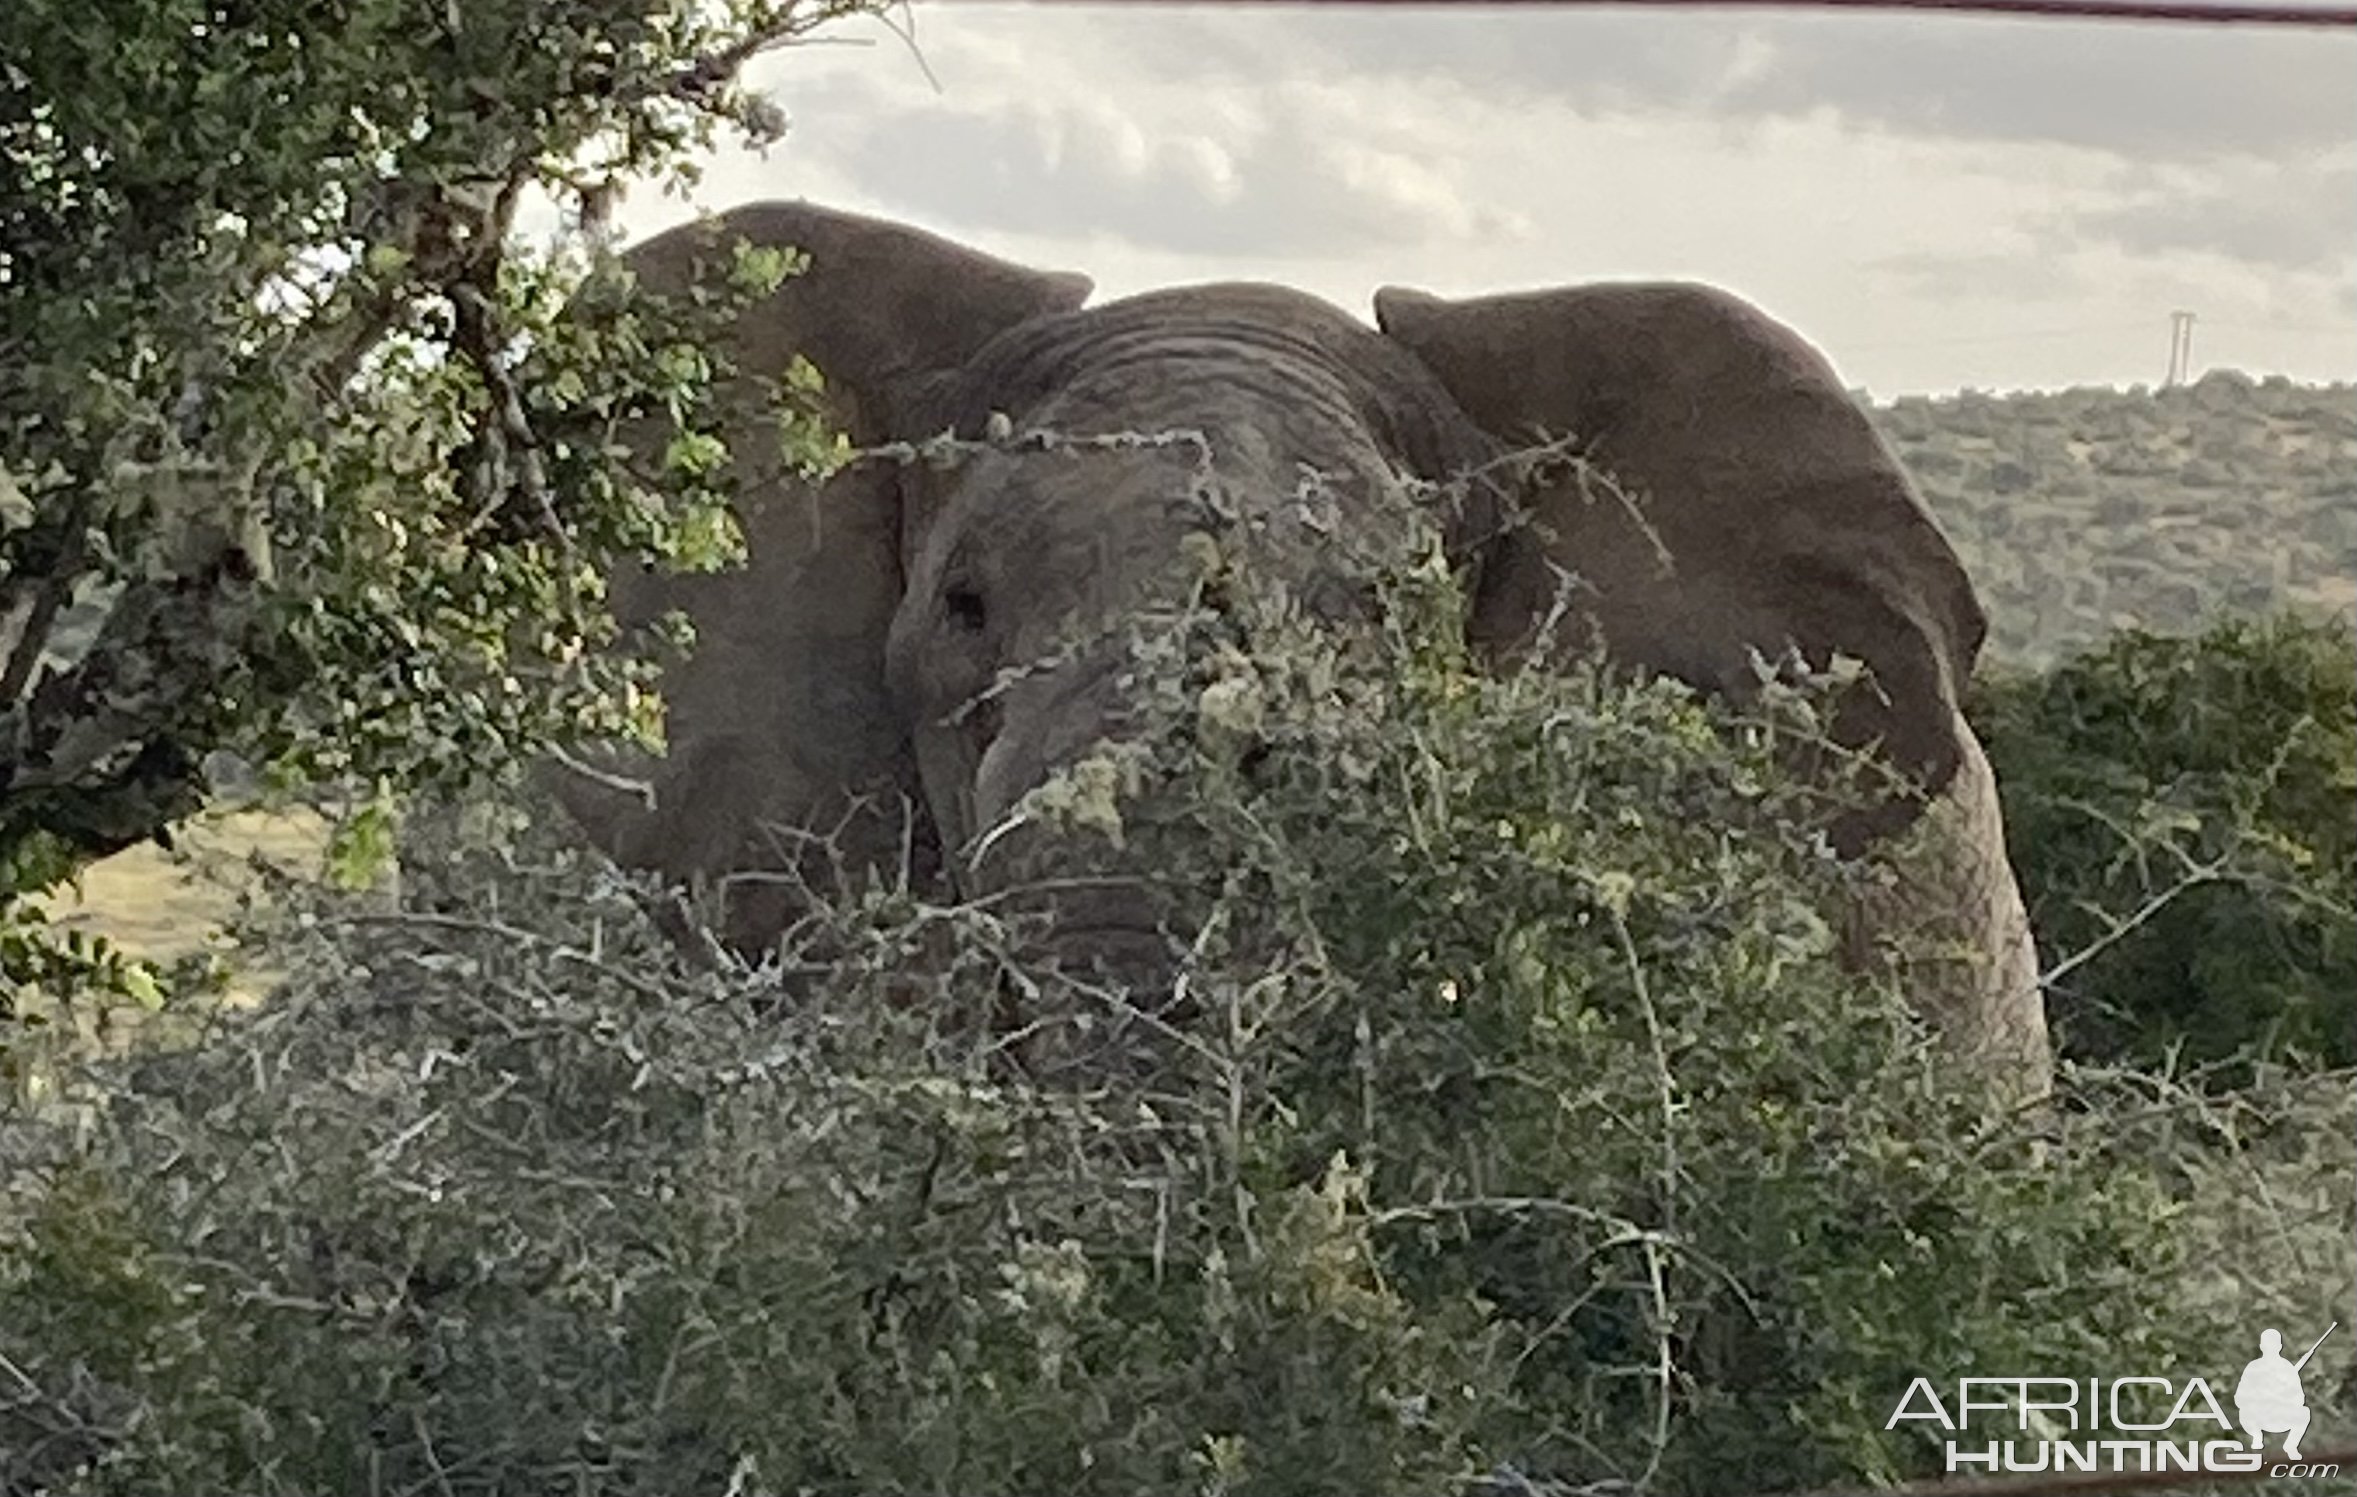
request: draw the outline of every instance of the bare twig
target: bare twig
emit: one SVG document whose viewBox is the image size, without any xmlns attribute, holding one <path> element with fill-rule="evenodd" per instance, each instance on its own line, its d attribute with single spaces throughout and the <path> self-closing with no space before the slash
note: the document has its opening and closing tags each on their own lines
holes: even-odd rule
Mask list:
<svg viewBox="0 0 2357 1497">
<path fill-rule="evenodd" d="M 1607 901 L 1617 944 L 1645 1023 L 1660 1115 L 1662 1162 L 1658 1187 L 1661 1192 L 1662 1234 L 1674 1235 L 1677 1229 L 1677 1201 L 1682 1173 L 1677 1138 L 1679 1105 L 1659 1017 L 1636 945 L 1620 902 Z M 1645 1247 L 1648 1285 L 1654 1316 L 1656 1403 L 1648 1463 L 1636 1483 L 1641 1489 L 1651 1486 L 1669 1449 L 1675 1369 L 1670 1340 L 1671 1317 L 1660 1242 L 1650 1235 Z"/>
<path fill-rule="evenodd" d="M 743 67 L 762 53 L 787 45 L 810 31 L 838 19 L 876 8 L 859 0 L 832 0 L 808 10 L 790 1 L 780 13 L 753 28 L 734 43 L 687 66 L 674 75 L 666 91 L 690 102 L 705 103 L 716 88 L 730 82 Z"/>
<path fill-rule="evenodd" d="M 601 769 L 583 760 L 560 745 L 551 745 L 544 750 L 549 759 L 560 767 L 604 788 L 632 797 L 649 813 L 658 809 L 657 791 L 651 780 L 629 776 Z"/>
<path fill-rule="evenodd" d="M 916 19 L 912 8 L 904 4 L 897 7 L 899 15 L 888 15 L 878 11 L 877 20 L 898 39 L 936 94 L 944 92 L 940 82 L 923 53 L 916 34 Z"/>
<path fill-rule="evenodd" d="M 1558 1216 L 1612 1229 L 1632 1242 L 1654 1235 L 1615 1214 L 1550 1197 L 1528 1196 L 1441 1197 L 1415 1204 L 1386 1208 L 1370 1213 L 1370 1222 L 1379 1227 L 1405 1222 L 1438 1220 L 1442 1217 L 1481 1214 L 1547 1216 Z"/>
<path fill-rule="evenodd" d="M 512 945 L 520 945 L 546 950 L 555 959 L 595 969 L 654 1003 L 668 1005 L 676 1002 L 676 994 L 573 945 L 518 926 L 492 920 L 410 911 L 394 912 L 361 912 L 328 917 L 318 922 L 323 926 L 361 926 L 428 928 L 490 937 Z"/>
<path fill-rule="evenodd" d="M 2195 888 L 2229 880 L 2222 858 L 2198 866 L 2164 890 L 2148 899 L 2136 911 L 2116 922 L 2100 937 L 2083 948 L 2058 962 L 2039 977 L 2040 988 L 2050 990 L 2056 983 L 2146 924 L 2176 899 Z"/>
</svg>

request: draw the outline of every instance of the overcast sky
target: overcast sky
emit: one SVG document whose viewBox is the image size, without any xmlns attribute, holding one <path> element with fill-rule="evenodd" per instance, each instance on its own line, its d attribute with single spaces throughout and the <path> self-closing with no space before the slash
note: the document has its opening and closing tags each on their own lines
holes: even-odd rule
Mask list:
<svg viewBox="0 0 2357 1497">
<path fill-rule="evenodd" d="M 1394 282 L 1455 294 L 1604 279 L 1703 278 L 1751 297 L 1825 346 L 1850 382 L 1881 394 L 2156 381 L 2165 369 L 2171 309 L 2196 313 L 2195 362 L 2319 380 L 2357 378 L 2357 31 L 1702 10 L 1256 9 L 918 4 L 914 51 L 871 21 L 837 29 L 838 42 L 763 59 L 752 75 L 792 116 L 792 132 L 764 158 L 733 152 L 712 163 L 696 203 L 797 196 L 902 219 L 1034 264 L 1089 272 L 1105 296 L 1207 278 L 1279 280 L 1321 293 L 1364 318 L 1373 287 Z M 691 212 L 642 188 L 620 214 L 632 237 Z"/>
</svg>

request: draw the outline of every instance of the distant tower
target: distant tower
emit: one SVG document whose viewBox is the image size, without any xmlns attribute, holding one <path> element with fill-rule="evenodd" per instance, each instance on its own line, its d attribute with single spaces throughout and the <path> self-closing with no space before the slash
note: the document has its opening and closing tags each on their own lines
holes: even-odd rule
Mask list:
<svg viewBox="0 0 2357 1497">
<path fill-rule="evenodd" d="M 2190 376 L 2193 328 L 2196 314 L 2185 309 L 2171 312 L 2171 325 L 2168 370 L 2163 382 L 2164 388 L 2183 384 Z"/>
</svg>

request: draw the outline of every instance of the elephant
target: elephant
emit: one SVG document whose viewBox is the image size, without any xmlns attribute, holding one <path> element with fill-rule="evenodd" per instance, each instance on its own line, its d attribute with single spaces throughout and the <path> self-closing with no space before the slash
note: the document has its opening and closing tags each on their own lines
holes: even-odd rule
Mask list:
<svg viewBox="0 0 2357 1497">
<path fill-rule="evenodd" d="M 1640 510 L 1572 476 L 1536 496 L 1541 522 L 1500 550 L 1480 592 L 1472 632 L 1511 651 L 1573 640 L 1719 695 L 1742 697 L 1758 683 L 1752 654 L 1792 646 L 1811 665 L 1845 653 L 1871 669 L 1838 699 L 1827 736 L 1894 769 L 1891 795 L 1835 818 L 1830 837 L 1850 857 L 1911 834 L 1914 845 L 1885 861 L 1888 885 L 1843 913 L 1852 958 L 1863 964 L 1881 947 L 1937 969 L 1909 971 L 1907 988 L 1965 1048 L 1995 1054 L 2017 1075 L 2045 1076 L 2051 1050 L 2030 922 L 2009 861 L 1993 771 L 1960 706 L 1988 625 L 1969 578 L 1899 461 L 1823 355 L 1796 332 L 1725 290 L 1693 283 L 1610 283 L 1451 301 L 1392 286 L 1375 295 L 1376 324 L 1413 351 L 1487 428 L 1521 438 L 1576 432 L 1585 459 L 1649 501 Z M 1580 608 L 1551 614 L 1545 599 L 1564 570 L 1581 580 Z M 1554 617 L 1556 641 L 1530 639 L 1535 623 Z"/>
<path fill-rule="evenodd" d="M 1315 296 L 1270 284 L 1222 283 L 1162 289 L 1094 305 L 1086 276 L 1025 268 L 903 225 L 799 201 L 744 206 L 652 238 L 626 254 L 643 289 L 678 292 L 739 241 L 802 250 L 809 267 L 734 321 L 723 351 L 742 372 L 776 376 L 799 353 L 823 370 L 830 417 L 866 449 L 952 432 L 977 446 L 952 466 L 858 462 L 821 481 L 796 475 L 741 389 L 728 418 L 748 563 L 734 574 L 677 577 L 624 567 L 611 594 L 625 627 L 677 608 L 697 624 L 698 647 L 666 672 L 670 749 L 643 771 L 652 804 L 580 775 L 556 776 L 557 795 L 594 842 L 621 862 L 675 878 L 730 875 L 747 891 L 727 908 L 729 939 L 756 949 L 794 916 L 797 883 L 843 868 L 916 867 L 976 897 L 1055 880 L 1055 939 L 1125 972 L 1147 971 L 1169 951 L 1116 858 L 1076 871 L 1014 814 L 1025 795 L 1124 728 L 1124 679 L 1107 647 L 1070 648 L 1074 620 L 1107 621 L 1178 598 L 1191 537 L 1210 531 L 1249 536 L 1253 567 L 1331 619 L 1364 606 L 1303 503 L 1303 474 L 1355 540 L 1380 552 L 1406 479 L 1453 497 L 1433 518 L 1469 581 L 1468 644 L 1498 663 L 1574 647 L 1736 699 L 1759 686 L 1762 657 L 1856 658 L 1867 671 L 1831 716 L 1832 743 L 1887 770 L 1888 792 L 1829 829 L 1843 855 L 1883 860 L 1888 877 L 1842 917 L 1851 959 L 1872 963 L 1895 936 L 1930 931 L 1957 962 L 1910 988 L 1942 1035 L 2037 1092 L 2051 1065 L 2034 957 L 1988 768 L 1959 705 L 1987 625 L 1967 576 L 1895 458 L 1814 348 L 1737 297 L 1702 285 L 1606 284 L 1454 302 L 1397 287 L 1378 292 L 1372 328 Z M 1642 503 L 1595 502 L 1586 464 L 1497 485 L 1529 438 L 1570 435 Z M 1003 440 L 1019 431 L 1104 439 L 1082 459 Z M 1569 576 L 1578 608 L 1554 607 Z"/>
</svg>

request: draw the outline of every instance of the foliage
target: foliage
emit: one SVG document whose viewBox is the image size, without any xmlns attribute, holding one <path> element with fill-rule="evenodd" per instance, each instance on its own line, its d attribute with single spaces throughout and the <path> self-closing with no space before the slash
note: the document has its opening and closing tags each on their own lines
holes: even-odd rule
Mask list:
<svg viewBox="0 0 2357 1497">
<path fill-rule="evenodd" d="M 721 370 L 700 346 L 721 305 L 656 308 L 617 293 L 577 300 L 590 260 L 576 249 L 532 250 L 511 232 L 520 203 L 550 196 L 590 217 L 620 177 L 675 177 L 723 125 L 772 138 L 777 112 L 730 82 L 743 60 L 857 8 L 865 0 L 639 0 L 591 5 L 518 0 L 369 0 L 328 10 L 281 0 L 17 0 L 0 69 L 0 716 L 0 914 L 14 952 L 28 928 L 14 906 L 94 857 L 161 833 L 200 804 L 207 754 L 231 748 L 286 781 L 429 786 L 494 772 L 556 732 L 654 733 L 641 664 L 608 652 L 601 578 L 617 555 L 709 565 L 725 492 L 702 394 Z M 615 433 L 641 412 L 664 413 L 682 439 L 636 454 Z M 773 258 L 721 291 L 752 295 L 790 268 Z"/>
<path fill-rule="evenodd" d="M 1495 1475 L 1683 1491 L 1894 1477 L 1929 1455 L 1882 1424 L 1908 1377 L 1978 1366 L 2185 1367 L 2263 1311 L 2307 1309 L 2351 1285 L 2349 1078 L 2252 1066 L 2235 1094 L 2083 1072 L 2052 1116 L 2008 1117 L 1940 1063 L 1897 995 L 1841 973 L 1823 914 L 1845 879 L 1814 835 L 1823 799 L 1784 778 L 1779 740 L 1811 725 L 1805 692 L 1749 723 L 1585 670 L 1488 678 L 1460 655 L 1452 584 L 1437 564 L 1384 577 L 1386 631 L 1346 645 L 1276 608 L 1232 559 L 1210 558 L 1197 605 L 1134 640 L 1151 695 L 1138 751 L 1092 759 L 1032 804 L 1070 837 L 1120 837 L 1162 872 L 1175 927 L 1198 931 L 1169 994 L 1130 994 L 1054 965 L 1018 914 L 901 885 L 836 890 L 766 967 L 682 955 L 636 891 L 513 823 L 418 868 L 397 912 L 286 890 L 288 992 L 182 1043 L 88 1066 L 59 1105 L 0 1116 L 0 1492 L 978 1491 L 1439 1492 Z M 712 322 L 795 267 L 757 254 L 680 307 L 648 307 L 582 257 L 517 244 L 518 205 L 549 193 L 590 221 L 618 178 L 673 173 L 721 125 L 773 136 L 772 112 L 729 86 L 738 64 L 863 0 L 343 5 L 17 0 L 0 103 L 0 995 L 90 983 L 153 1002 L 153 970 L 43 928 L 22 897 L 187 813 L 215 748 L 350 797 L 330 865 L 349 884 L 381 862 L 405 794 L 456 792 L 558 732 L 655 733 L 640 664 L 609 652 L 600 578 L 618 555 L 724 564 L 727 449 L 706 410 Z M 2324 691 L 2318 636 L 2133 643 L 1999 698 L 1992 721 L 2041 902 L 2142 897 L 2154 876 L 2063 824 L 2087 804 L 2136 809 L 2139 851 L 2224 873 L 2086 961 L 2075 1038 L 2097 1034 L 2115 964 L 2224 919 L 2260 921 L 2278 961 L 2222 974 L 2168 1014 L 2325 1048 L 2347 965 L 2347 698 Z M 2124 414 L 2091 395 L 1943 404 L 1968 430 L 1943 454 L 1906 401 L 1883 416 L 1992 594 L 2001 647 L 2019 654 L 2174 610 L 2314 593 L 2346 563 L 2347 394 L 2210 381 Z M 2279 577 L 2209 538 L 2255 505 L 2292 545 Z M 828 462 L 807 369 L 789 380 L 788 453 Z M 2292 455 L 2289 497 L 2243 482 L 2252 450 Z M 2084 559 L 2106 525 L 2144 536 L 2130 562 Z M 2181 692 L 2229 713 L 2206 735 L 2168 715 Z M 2201 515 L 2170 510 L 2160 475 L 2203 486 Z"/>
<path fill-rule="evenodd" d="M 1233 559 L 1210 555 L 1192 603 L 1135 630 L 1143 747 L 1054 784 L 1032 807 L 1045 823 L 1140 851 L 1195 938 L 1168 992 L 1128 993 L 1046 961 L 1036 930 L 1001 901 L 945 906 L 894 880 L 834 891 L 764 967 L 749 969 L 657 938 L 640 897 L 514 816 L 420 866 L 398 913 L 326 903 L 292 918 L 280 956 L 299 975 L 268 1009 L 226 1016 L 203 1042 L 90 1072 L 73 1119 L 0 1132 L 10 1173 L 0 1240 L 0 1491 L 1428 1493 L 1621 1479 L 1648 1493 L 1748 1490 L 1921 1471 L 1931 1453 L 1882 1426 L 1909 1377 L 1991 1367 L 2127 1372 L 2201 1365 L 2258 1308 L 2313 1307 L 2350 1286 L 2348 1077 L 2275 1078 L 2224 1104 L 2135 1080 L 2085 1077 L 2050 1119 L 1991 1113 L 1985 1090 L 1940 1061 L 1896 994 L 1843 975 L 1821 910 L 1844 876 L 1813 831 L 1826 808 L 1781 772 L 1783 734 L 1809 728 L 1806 692 L 1738 725 L 1675 691 L 1575 671 L 1488 675 L 1462 657 L 1453 583 L 1437 561 L 1384 575 L 1384 629 L 1338 638 L 1278 606 Z"/>
<path fill-rule="evenodd" d="M 1991 652 L 2008 664 L 2043 666 L 2125 629 L 2181 631 L 2218 616 L 2253 616 L 2285 607 L 2348 612 L 2357 594 L 2357 385 L 2310 386 L 2217 370 L 2192 384 L 2153 391 L 2143 387 L 1902 398 L 1873 412 L 1967 564 L 1992 617 Z"/>
<path fill-rule="evenodd" d="M 2044 945 L 2054 954 L 2080 954 L 2049 995 L 2064 1043 L 2080 1055 L 2152 1063 L 2174 1053 L 2193 1063 L 2296 1051 L 2341 1067 L 2357 1063 L 2357 687 L 2347 623 L 2288 614 L 2259 622 L 2223 621 L 2194 636 L 2128 631 L 2041 674 L 2001 673 L 1985 684 L 1976 711 L 2004 790 L 2011 850 Z"/>
</svg>

